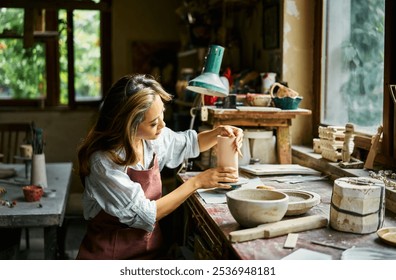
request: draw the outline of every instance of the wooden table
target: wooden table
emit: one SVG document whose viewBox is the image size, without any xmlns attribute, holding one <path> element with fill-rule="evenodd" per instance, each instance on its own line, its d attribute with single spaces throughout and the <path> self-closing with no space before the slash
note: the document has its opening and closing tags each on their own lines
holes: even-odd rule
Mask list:
<svg viewBox="0 0 396 280">
<path fill-rule="evenodd" d="M 376 233 L 366 234 L 358 234 L 342 232 L 334 230 L 329 226 L 323 228 L 300 232 L 299 233 L 297 245 L 294 249 L 287 249 L 283 248 L 287 235 L 277 237 L 268 239 L 259 239 L 237 243 L 230 243 L 228 236 L 231 231 L 242 229 L 232 216 L 228 208 L 226 203 L 205 203 L 199 194 L 195 193 L 187 200 L 185 205 L 190 215 L 186 215 L 190 218 L 188 230 L 185 234 L 194 234 L 195 238 L 194 243 L 195 252 L 197 258 L 206 259 L 240 259 L 249 260 L 258 259 L 279 260 L 296 250 L 302 248 L 329 255 L 335 260 L 340 259 L 344 248 L 350 248 L 354 246 L 375 248 L 380 249 L 390 249 L 390 246 L 379 240 Z M 271 180 L 278 177 L 267 176 L 258 178 L 264 185 L 273 186 L 278 189 L 284 189 L 305 190 L 315 192 L 321 196 L 321 203 L 310 210 L 301 216 L 314 215 L 320 215 L 330 219 L 329 216 L 332 187 L 331 181 L 317 181 L 293 184 L 280 183 Z M 384 224 L 383 226 L 396 226 L 396 221 L 395 214 L 387 212 Z M 193 171 L 178 175 L 180 180 L 184 181 L 195 174 Z M 312 241 L 316 241 L 329 244 L 327 246 L 314 244 Z M 284 219 L 293 218 L 293 216 L 282 218 Z M 330 246 L 340 247 L 339 250 Z"/>
<path fill-rule="evenodd" d="M 292 119 L 299 115 L 310 115 L 311 111 L 306 109 L 286 110 L 277 110 L 277 108 L 268 107 L 268 109 L 264 108 L 263 111 L 257 111 L 257 107 L 250 107 L 246 106 L 242 109 L 225 109 L 210 107 L 208 109 L 208 119 L 207 123 L 215 127 L 222 125 L 231 125 L 239 127 L 275 128 L 276 132 L 276 144 L 279 163 L 284 164 L 288 164 L 292 163 L 291 142 L 291 138 L 290 127 L 292 123 Z"/>
<path fill-rule="evenodd" d="M 48 189 L 56 190 L 55 197 L 42 197 L 40 201 L 36 202 L 25 202 L 21 187 L 26 183 L 21 183 L 21 179 L 25 177 L 25 164 L 0 164 L 0 168 L 14 168 L 17 172 L 17 177 L 19 180 L 12 178 L 8 180 L 1 180 L 0 185 L 6 189 L 7 193 L 0 199 L 12 201 L 16 200 L 16 205 L 11 208 L 0 204 L 0 228 L 21 228 L 40 227 L 44 229 L 44 259 L 56 259 L 57 249 L 57 228 L 62 225 L 68 196 L 72 167 L 72 163 L 67 162 L 65 163 L 46 163 L 46 169 Z"/>
</svg>

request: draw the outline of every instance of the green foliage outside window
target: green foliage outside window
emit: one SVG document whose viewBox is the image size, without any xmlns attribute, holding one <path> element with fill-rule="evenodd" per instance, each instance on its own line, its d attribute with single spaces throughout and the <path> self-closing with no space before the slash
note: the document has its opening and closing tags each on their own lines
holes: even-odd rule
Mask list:
<svg viewBox="0 0 396 280">
<path fill-rule="evenodd" d="M 36 42 L 32 48 L 23 49 L 23 33 L 24 9 L 0 8 L 0 34 L 7 35 L 6 38 L 0 39 L 0 98 L 7 99 L 34 99 L 46 96 L 46 67 L 45 44 Z M 74 31 L 75 92 L 77 101 L 92 100 L 98 100 L 102 97 L 101 88 L 100 51 L 100 13 L 97 11 L 86 11 L 77 10 L 73 11 Z M 66 11 L 62 10 L 59 13 L 59 19 L 58 26 L 59 32 L 60 74 L 60 104 L 68 105 L 68 72 L 67 49 L 67 36 Z M 16 36 L 20 38 L 9 38 L 9 35 Z M 48 60 L 47 63 L 54 63 Z"/>
<path fill-rule="evenodd" d="M 343 43 L 343 52 L 345 64 L 351 74 L 348 81 L 342 86 L 341 90 L 348 102 L 348 117 L 350 122 L 364 126 L 376 126 L 382 122 L 383 90 L 384 54 L 384 33 L 385 7 L 384 0 L 369 0 L 365 1 L 357 0 L 351 0 L 351 33 L 349 41 Z"/>
<path fill-rule="evenodd" d="M 32 48 L 27 49 L 23 48 L 23 39 L 6 38 L 8 39 L 0 39 L 0 98 L 13 98 L 17 99 L 38 98 L 46 93 L 45 74 L 45 49 L 43 44 L 36 43 Z M 22 9 L 10 9 L 0 8 L 0 33 L 18 36 L 23 36 L 23 18 L 24 14 Z"/>
<path fill-rule="evenodd" d="M 100 20 L 98 11 L 80 11 L 76 10 L 74 13 L 74 36 L 75 86 L 76 98 L 78 101 L 89 100 L 97 100 L 101 98 L 101 83 L 100 60 L 100 30 L 99 26 Z M 66 29 L 66 12 L 61 10 L 59 27 L 60 33 L 60 63 L 61 71 L 60 75 L 61 83 L 61 104 L 66 104 L 68 95 L 67 88 L 67 68 Z"/>
</svg>

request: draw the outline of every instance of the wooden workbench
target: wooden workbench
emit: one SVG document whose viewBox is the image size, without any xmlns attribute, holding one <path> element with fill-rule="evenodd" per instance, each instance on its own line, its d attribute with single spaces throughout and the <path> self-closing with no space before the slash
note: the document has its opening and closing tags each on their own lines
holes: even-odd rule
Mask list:
<svg viewBox="0 0 396 280">
<path fill-rule="evenodd" d="M 300 232 L 297 245 L 294 249 L 284 249 L 283 245 L 286 239 L 286 235 L 268 239 L 259 239 L 238 243 L 231 243 L 227 237 L 231 231 L 242 229 L 232 216 L 228 208 L 226 203 L 206 203 L 197 192 L 187 200 L 186 205 L 187 211 L 190 213 L 189 230 L 186 234 L 194 234 L 194 249 L 196 258 L 205 259 L 243 259 L 248 260 L 257 259 L 278 260 L 290 254 L 296 250 L 302 248 L 329 255 L 335 260 L 340 259 L 343 249 L 338 249 L 326 246 L 314 244 L 312 241 L 316 241 L 326 243 L 330 246 L 334 246 L 342 248 L 350 248 L 354 246 L 361 247 L 367 247 L 381 249 L 386 249 L 393 248 L 379 240 L 376 233 L 366 234 L 356 234 L 337 231 L 328 226 L 324 228 Z M 279 183 L 273 180 L 273 175 L 259 178 L 264 185 L 272 186 L 278 189 L 290 189 L 311 191 L 317 193 L 321 196 L 321 203 L 310 210 L 301 216 L 313 215 L 321 215 L 329 219 L 330 205 L 332 189 L 332 181 L 328 180 L 322 181 L 315 181 L 293 184 Z M 396 215 L 387 211 L 384 226 L 396 226 Z M 195 174 L 192 171 L 178 175 L 183 182 Z M 292 216 L 283 218 L 286 219 L 300 216 Z M 241 173 L 248 177 L 249 175 Z"/>
<path fill-rule="evenodd" d="M 248 105 L 242 108 L 244 109 L 226 109 L 211 107 L 208 108 L 208 119 L 207 123 L 215 127 L 222 125 L 231 125 L 239 127 L 250 127 L 276 129 L 276 144 L 279 163 L 284 164 L 288 164 L 292 163 L 291 142 L 290 126 L 292 125 L 292 119 L 299 115 L 310 115 L 311 111 L 306 109 L 286 110 L 281 110 L 276 108 L 268 107 L 268 111 L 263 108 L 263 111 L 257 111 L 257 108 L 253 107 L 252 106 L 250 111 Z"/>
</svg>

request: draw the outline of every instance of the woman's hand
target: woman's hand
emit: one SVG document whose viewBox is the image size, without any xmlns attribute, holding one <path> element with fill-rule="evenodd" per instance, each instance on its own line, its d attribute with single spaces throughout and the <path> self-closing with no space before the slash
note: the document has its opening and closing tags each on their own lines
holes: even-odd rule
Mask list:
<svg viewBox="0 0 396 280">
<path fill-rule="evenodd" d="M 233 126 L 225 125 L 221 125 L 211 130 L 203 131 L 198 134 L 198 141 L 201 153 L 202 152 L 208 150 L 217 144 L 217 136 L 235 137 L 236 138 L 235 143 L 235 150 L 239 152 L 242 145 L 243 139 L 243 130 L 239 128 Z"/>
<path fill-rule="evenodd" d="M 227 167 L 225 168 L 214 168 L 208 169 L 191 178 L 185 182 L 177 188 L 171 192 L 161 197 L 160 199 L 156 200 L 157 209 L 156 222 L 173 211 L 178 207 L 193 193 L 198 189 L 204 189 L 217 188 L 230 189 L 232 185 L 225 184 L 220 182 L 238 182 L 237 171 L 235 168 Z"/>
<path fill-rule="evenodd" d="M 243 142 L 243 130 L 237 127 L 226 125 L 222 126 L 220 126 L 216 129 L 220 130 L 218 133 L 218 135 L 222 136 L 231 137 L 236 137 L 235 142 L 235 148 L 238 152 L 241 157 L 242 155 L 242 154 L 240 150 L 241 147 Z"/>
<path fill-rule="evenodd" d="M 199 189 L 221 188 L 228 189 L 232 187 L 228 184 L 224 184 L 224 182 L 230 183 L 238 181 L 237 170 L 231 167 L 218 167 L 214 168 L 208 169 L 200 173 L 194 177 L 189 180 L 194 180 L 194 188 Z"/>
</svg>

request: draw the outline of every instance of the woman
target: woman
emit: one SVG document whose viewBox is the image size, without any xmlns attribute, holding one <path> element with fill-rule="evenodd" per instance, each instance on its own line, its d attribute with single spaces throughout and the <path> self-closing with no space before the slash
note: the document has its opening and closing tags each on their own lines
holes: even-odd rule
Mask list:
<svg viewBox="0 0 396 280">
<path fill-rule="evenodd" d="M 162 189 L 160 171 L 165 165 L 171 169 L 180 165 L 184 159 L 196 157 L 203 151 L 208 150 L 216 144 L 217 135 L 228 136 L 236 136 L 236 150 L 242 141 L 242 129 L 229 126 L 223 126 L 197 134 L 194 130 L 175 132 L 164 126 L 164 102 L 170 101 L 171 97 L 152 77 L 145 75 L 124 76 L 112 86 L 102 105 L 97 122 L 84 140 L 78 151 L 79 167 L 79 174 L 85 187 L 83 197 L 84 216 L 88 221 L 87 232 L 81 244 L 77 259 L 146 259 L 161 258 L 162 236 L 158 221 L 176 209 L 198 188 L 230 188 L 230 186 L 221 182 L 234 182 L 238 181 L 236 169 L 230 168 L 213 168 L 202 172 L 184 183 L 169 194 L 162 196 Z"/>
</svg>

